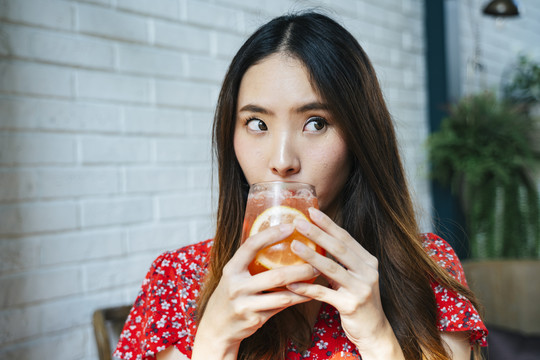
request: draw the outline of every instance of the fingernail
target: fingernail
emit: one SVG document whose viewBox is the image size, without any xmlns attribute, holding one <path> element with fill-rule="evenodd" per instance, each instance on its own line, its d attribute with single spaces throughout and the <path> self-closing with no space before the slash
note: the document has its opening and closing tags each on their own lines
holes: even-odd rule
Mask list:
<svg viewBox="0 0 540 360">
<path fill-rule="evenodd" d="M 322 219 L 323 217 L 323 213 L 319 210 L 315 208 L 311 207 L 308 210 L 311 218 L 314 220 L 318 221 Z"/>
<path fill-rule="evenodd" d="M 294 291 L 298 289 L 300 285 L 295 283 L 291 283 L 293 284 L 289 284 L 286 286 L 288 290 Z"/>
<path fill-rule="evenodd" d="M 313 272 L 314 276 L 319 276 L 321 273 L 319 270 L 313 267 Z"/>
<path fill-rule="evenodd" d="M 297 229 L 303 232 L 307 231 L 309 228 L 310 224 L 306 220 L 300 219 L 295 219 L 294 224 Z"/>
<path fill-rule="evenodd" d="M 292 224 L 280 224 L 279 226 L 279 230 L 283 233 L 289 233 L 293 231 L 294 227 Z"/>
<path fill-rule="evenodd" d="M 291 243 L 291 247 L 294 252 L 297 253 L 304 253 L 306 248 L 306 246 L 301 242 L 297 240 L 293 240 Z"/>
</svg>

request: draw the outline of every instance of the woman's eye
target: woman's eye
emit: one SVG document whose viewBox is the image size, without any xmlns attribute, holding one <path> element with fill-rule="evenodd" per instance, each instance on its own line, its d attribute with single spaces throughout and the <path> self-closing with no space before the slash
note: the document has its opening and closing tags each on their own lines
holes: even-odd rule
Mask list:
<svg viewBox="0 0 540 360">
<path fill-rule="evenodd" d="M 268 130 L 267 125 L 262 120 L 258 119 L 250 119 L 249 121 L 248 119 L 247 126 L 248 128 L 253 131 L 264 131 Z"/>
<path fill-rule="evenodd" d="M 313 118 L 309 118 L 304 128 L 306 131 L 310 131 L 317 132 L 322 130 L 326 127 L 327 123 L 326 120 L 320 117 L 311 117 Z"/>
</svg>

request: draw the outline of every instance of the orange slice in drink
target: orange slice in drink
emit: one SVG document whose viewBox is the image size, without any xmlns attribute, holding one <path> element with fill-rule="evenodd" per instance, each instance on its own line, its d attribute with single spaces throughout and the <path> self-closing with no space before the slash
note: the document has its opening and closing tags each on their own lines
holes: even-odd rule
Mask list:
<svg viewBox="0 0 540 360">
<path fill-rule="evenodd" d="M 295 230 L 290 236 L 279 242 L 265 248 L 257 253 L 254 260 L 249 266 L 250 274 L 256 274 L 271 269 L 289 265 L 301 264 L 305 262 L 290 250 L 290 245 L 293 240 L 298 240 L 320 253 L 324 251 L 310 240 Z M 272 226 L 291 223 L 298 218 L 310 221 L 306 215 L 297 209 L 287 206 L 280 205 L 269 208 L 260 214 L 255 220 L 251 228 L 249 236 L 253 235 Z"/>
</svg>

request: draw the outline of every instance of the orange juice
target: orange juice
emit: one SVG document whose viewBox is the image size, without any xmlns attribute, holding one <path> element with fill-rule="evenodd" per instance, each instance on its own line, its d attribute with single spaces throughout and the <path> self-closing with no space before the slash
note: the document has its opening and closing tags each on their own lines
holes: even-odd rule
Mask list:
<svg viewBox="0 0 540 360">
<path fill-rule="evenodd" d="M 252 185 L 248 198 L 243 226 L 242 242 L 251 236 L 269 227 L 284 223 L 291 223 L 298 217 L 310 222 L 308 207 L 319 207 L 313 186 L 305 184 L 289 182 L 271 182 L 269 183 L 260 183 Z M 295 255 L 290 249 L 290 245 L 293 240 L 298 240 L 320 253 L 325 254 L 323 249 L 295 230 L 292 234 L 285 239 L 258 252 L 249 266 L 249 270 L 252 275 L 274 268 L 289 265 L 305 263 L 302 259 Z"/>
</svg>

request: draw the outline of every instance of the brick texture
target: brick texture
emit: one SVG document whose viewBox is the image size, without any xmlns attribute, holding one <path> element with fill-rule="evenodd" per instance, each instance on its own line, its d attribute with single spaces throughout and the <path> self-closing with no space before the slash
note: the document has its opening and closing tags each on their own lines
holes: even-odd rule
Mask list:
<svg viewBox="0 0 540 360">
<path fill-rule="evenodd" d="M 326 0 L 303 2 L 291 0 L 0 0 L 0 351 L 0 359 L 38 360 L 51 353 L 58 360 L 98 359 L 90 319 L 96 308 L 131 303 L 152 260 L 161 252 L 212 237 L 215 203 L 212 197 L 211 126 L 217 94 L 228 63 L 247 35 L 270 18 L 288 11 L 320 6 L 351 30 L 372 58 L 395 120 L 407 170 L 425 230 L 429 230 L 430 201 L 423 143 L 427 135 L 423 13 L 423 0 Z M 509 21 L 502 29 L 486 18 L 481 23 L 487 84 L 496 84 L 505 64 L 521 49 L 539 53 L 534 39 L 539 30 L 540 5 L 535 0 L 521 1 L 528 11 L 518 20 Z M 460 1 L 462 82 L 465 89 L 466 61 L 471 56 L 466 1 Z"/>
</svg>

